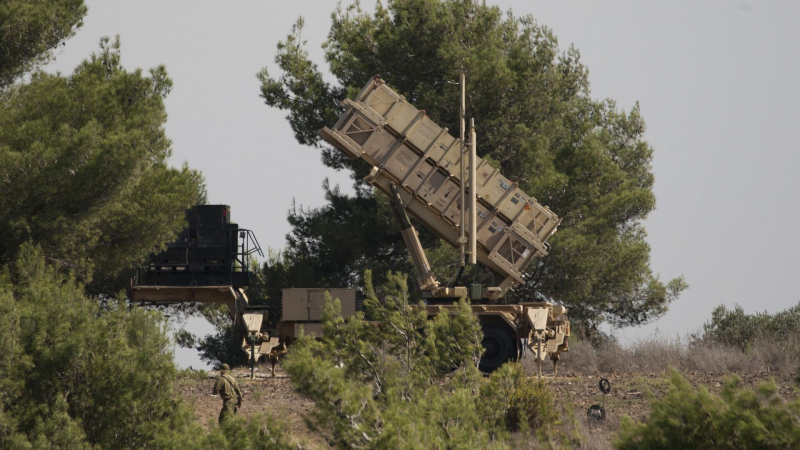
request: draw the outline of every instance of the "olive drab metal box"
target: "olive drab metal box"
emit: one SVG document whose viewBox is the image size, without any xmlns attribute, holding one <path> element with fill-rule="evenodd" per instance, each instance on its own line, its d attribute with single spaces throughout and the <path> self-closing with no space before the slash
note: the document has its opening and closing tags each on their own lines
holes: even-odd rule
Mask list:
<svg viewBox="0 0 800 450">
<path fill-rule="evenodd" d="M 324 128 L 320 133 L 325 140 L 352 158 L 362 158 L 374 167 L 366 180 L 391 197 L 391 183 L 402 186 L 401 195 L 408 212 L 453 246 L 458 246 L 460 215 L 460 186 L 462 182 L 460 178 L 461 142 L 396 93 L 376 77 L 368 82 L 355 99 L 343 101 L 345 111 L 333 128 Z M 486 161 L 478 157 L 476 166 L 477 220 L 477 259 L 505 277 L 505 286 L 524 282 L 522 272 L 537 257 L 546 255 L 545 241 L 555 232 L 560 220 L 557 215 L 520 189 L 516 183 L 508 179 Z"/>
</svg>

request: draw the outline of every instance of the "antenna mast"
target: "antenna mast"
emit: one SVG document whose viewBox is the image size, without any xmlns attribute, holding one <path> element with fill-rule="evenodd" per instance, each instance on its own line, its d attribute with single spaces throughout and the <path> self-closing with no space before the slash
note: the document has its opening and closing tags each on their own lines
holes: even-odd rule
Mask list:
<svg viewBox="0 0 800 450">
<path fill-rule="evenodd" d="M 465 134 L 465 73 L 462 69 L 460 73 L 461 96 L 460 115 L 460 189 L 461 193 L 460 200 L 460 223 L 459 227 L 460 261 L 459 263 L 462 268 L 465 266 L 466 259 L 465 255 L 466 251 L 466 240 L 465 236 L 466 220 L 466 170 L 465 161 L 466 157 Z"/>
</svg>

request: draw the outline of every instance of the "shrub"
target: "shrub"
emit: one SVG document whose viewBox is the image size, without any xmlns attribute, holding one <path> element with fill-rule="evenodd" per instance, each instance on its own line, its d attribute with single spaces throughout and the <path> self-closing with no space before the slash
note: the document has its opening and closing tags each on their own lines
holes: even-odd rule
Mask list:
<svg viewBox="0 0 800 450">
<path fill-rule="evenodd" d="M 205 448 L 219 450 L 273 450 L 297 448 L 302 448 L 297 445 L 293 445 L 289 439 L 285 426 L 281 421 L 260 415 L 256 415 L 248 419 L 236 417 L 226 421 L 219 427 L 213 429 L 205 438 L 205 442 L 199 448 Z"/>
<path fill-rule="evenodd" d="M 106 309 L 101 309 L 97 301 L 84 296 L 83 287 L 73 279 L 46 265 L 41 251 L 25 245 L 16 266 L 17 279 L 13 283 L 8 276 L 0 277 L 0 309 L 3 319 L 0 328 L 0 407 L 0 448 L 85 447 L 93 444 L 105 448 L 138 448 L 176 441 L 182 433 L 192 434 L 191 410 L 175 398 L 173 384 L 176 374 L 166 322 L 162 315 L 137 308 L 130 310 L 122 303 L 109 302 Z"/>
<path fill-rule="evenodd" d="M 663 397 L 651 401 L 651 412 L 645 422 L 636 425 L 628 416 L 624 418 L 615 445 L 619 449 L 655 449 L 700 448 L 732 449 L 749 448 L 800 448 L 800 399 L 788 401 L 780 396 L 774 383 L 770 382 L 762 384 L 755 389 L 743 387 L 739 378 L 733 375 L 726 380 L 720 396 L 712 393 L 701 387 L 695 389 L 675 369 L 669 375 L 670 388 Z"/>
<path fill-rule="evenodd" d="M 232 367 L 249 366 L 249 356 L 243 351 L 241 346 L 244 338 L 243 334 L 236 329 L 232 323 L 229 323 L 217 328 L 217 333 L 212 335 L 207 335 L 197 341 L 192 345 L 181 345 L 189 348 L 194 347 L 199 353 L 201 360 L 209 364 L 219 367 L 221 364 L 226 363 Z"/>
<path fill-rule="evenodd" d="M 507 430 L 511 432 L 546 429 L 557 422 L 557 418 L 554 400 L 551 392 L 547 387 L 543 379 L 527 377 L 519 364 L 506 364 L 493 372 L 488 382 L 483 385 L 481 391 L 481 406 L 484 410 L 484 416 L 493 422 L 497 428 Z"/>
<path fill-rule="evenodd" d="M 45 264 L 41 251 L 26 244 L 21 251 L 16 270 L 17 279 L 12 281 L 7 267 L 0 274 L 0 429 L 0 448 L 73 448 L 77 449 L 106 448 L 122 449 L 131 448 L 286 448 L 285 434 L 280 425 L 257 418 L 205 434 L 195 420 L 191 406 L 181 401 L 173 388 L 176 375 L 167 322 L 160 313 L 139 308 L 129 309 L 123 302 L 109 301 L 103 309 L 97 300 L 84 295 L 83 286 L 70 277 Z M 232 442 L 231 447 L 221 446 L 220 441 Z"/>
<path fill-rule="evenodd" d="M 180 369 L 177 373 L 177 378 L 180 378 L 196 380 L 207 380 L 210 374 L 203 369 L 196 370 L 190 367 L 188 368 Z"/>
<path fill-rule="evenodd" d="M 315 400 L 317 407 L 310 422 L 318 424 L 332 445 L 342 448 L 484 448 L 503 445 L 510 432 L 532 427 L 548 440 L 554 432 L 555 416 L 552 398 L 544 385 L 537 381 L 527 380 L 518 365 L 513 364 L 502 368 L 487 380 L 476 368 L 482 351 L 480 326 L 465 300 L 460 301 L 454 315 L 441 314 L 429 320 L 424 311 L 410 310 L 405 277 L 390 273 L 383 291 L 387 294 L 382 304 L 374 294 L 369 270 L 365 275 L 365 309 L 369 322 L 361 312 L 346 320 L 342 319 L 338 300 L 328 301 L 324 313 L 324 337 L 319 340 L 304 338 L 295 343 L 284 364 L 297 390 Z"/>
<path fill-rule="evenodd" d="M 721 373 L 733 372 L 742 373 L 792 373 L 800 363 L 800 334 L 789 334 L 779 340 L 762 337 L 751 340 L 746 349 L 713 340 L 699 339 L 694 336 L 671 337 L 659 333 L 624 346 L 612 341 L 594 350 L 588 342 L 580 340 L 570 340 L 570 351 L 562 355 L 559 370 L 559 375 L 593 375 L 602 373 L 633 374 L 665 372 L 671 367 L 690 372 Z M 536 365 L 531 353 L 527 352 L 521 362 L 528 374 L 536 374 Z"/>
<path fill-rule="evenodd" d="M 739 347 L 744 350 L 755 340 L 760 338 L 778 341 L 783 341 L 793 336 L 800 334 L 800 304 L 772 315 L 766 312 L 749 315 L 744 313 L 743 307 L 736 305 L 731 311 L 722 305 L 714 309 L 711 320 L 704 325 L 704 339 Z"/>
</svg>

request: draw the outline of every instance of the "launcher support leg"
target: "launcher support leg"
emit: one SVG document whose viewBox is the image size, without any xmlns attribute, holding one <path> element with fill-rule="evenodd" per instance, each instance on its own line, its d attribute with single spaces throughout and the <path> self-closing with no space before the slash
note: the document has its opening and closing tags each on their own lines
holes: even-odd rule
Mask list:
<svg viewBox="0 0 800 450">
<path fill-rule="evenodd" d="M 255 334 L 250 334 L 250 344 L 251 348 L 250 361 L 251 374 L 250 378 L 254 380 L 255 358 Z"/>
<path fill-rule="evenodd" d="M 401 229 L 401 234 L 408 249 L 413 263 L 418 274 L 420 289 L 423 291 L 435 292 L 440 285 L 428 261 L 415 228 L 411 223 L 409 218 L 405 210 L 406 207 L 396 185 L 392 182 L 391 187 L 393 194 L 392 201 L 392 208 L 397 222 Z"/>
<path fill-rule="evenodd" d="M 542 364 L 543 356 L 542 354 L 543 350 L 542 345 L 542 341 L 541 337 L 537 337 L 537 356 L 538 376 L 541 377 L 542 375 Z"/>
</svg>

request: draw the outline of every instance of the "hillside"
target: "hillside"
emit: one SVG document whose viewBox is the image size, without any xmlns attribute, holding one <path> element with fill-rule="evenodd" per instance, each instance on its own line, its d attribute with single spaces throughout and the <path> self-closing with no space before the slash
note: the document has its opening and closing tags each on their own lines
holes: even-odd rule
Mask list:
<svg viewBox="0 0 800 450">
<path fill-rule="evenodd" d="M 574 412 L 575 426 L 585 435 L 584 449 L 611 449 L 610 440 L 618 429 L 622 416 L 628 415 L 638 422 L 646 418 L 649 411 L 648 399 L 652 396 L 659 397 L 665 393 L 668 386 L 664 373 L 647 372 L 638 374 L 607 374 L 553 377 L 551 373 L 543 377 L 555 394 L 562 409 Z M 232 371 L 238 379 L 245 396 L 240 414 L 249 417 L 258 413 L 278 417 L 284 421 L 294 441 L 308 448 L 329 448 L 324 437 L 324 431 L 316 432 L 311 430 L 304 419 L 314 406 L 314 402 L 295 392 L 290 379 L 279 368 L 277 378 L 266 377 L 262 374 L 269 372 L 264 369 L 258 373 L 255 380 L 249 380 L 249 371 L 243 369 Z M 197 421 L 207 428 L 215 424 L 221 403 L 218 397 L 210 396 L 211 388 L 217 372 L 209 372 L 202 377 L 195 375 L 185 375 L 178 379 L 177 387 L 184 399 L 194 404 Z M 786 398 L 796 397 L 798 392 L 791 373 L 758 373 L 742 372 L 737 374 L 745 387 L 756 387 L 759 383 L 772 379 L 777 383 L 780 394 Z M 721 373 L 699 372 L 688 372 L 682 374 L 695 387 L 702 386 L 714 393 L 720 393 L 726 375 Z M 586 411 L 592 404 L 603 404 L 603 397 L 598 388 L 599 378 L 608 378 L 613 388 L 604 401 L 607 417 L 604 422 L 594 422 L 586 419 Z M 537 448 L 536 444 L 524 435 L 517 435 L 514 441 L 515 446 Z"/>
</svg>

